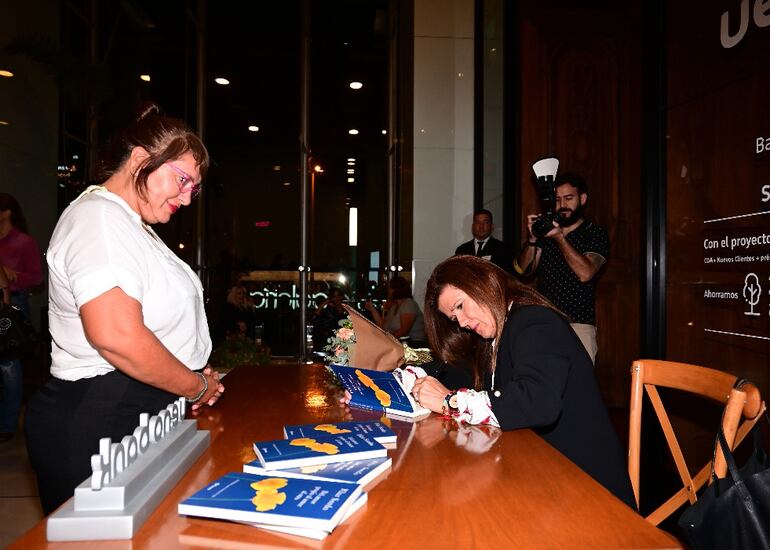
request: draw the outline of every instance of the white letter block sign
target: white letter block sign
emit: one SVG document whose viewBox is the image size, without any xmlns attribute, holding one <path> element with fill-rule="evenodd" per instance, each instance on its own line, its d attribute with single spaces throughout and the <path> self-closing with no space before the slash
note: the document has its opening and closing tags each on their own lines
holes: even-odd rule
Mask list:
<svg viewBox="0 0 770 550">
<path fill-rule="evenodd" d="M 197 430 L 197 420 L 183 420 L 186 409 L 184 399 L 181 398 L 153 416 L 143 412 L 139 418 L 139 426 L 117 443 L 105 437 L 99 441 L 99 453 L 91 457 L 92 476 L 81 483 L 75 490 L 74 496 L 47 519 L 47 537 L 49 541 L 104 540 L 130 540 L 147 518 L 208 446 L 210 441 L 209 432 Z"/>
</svg>

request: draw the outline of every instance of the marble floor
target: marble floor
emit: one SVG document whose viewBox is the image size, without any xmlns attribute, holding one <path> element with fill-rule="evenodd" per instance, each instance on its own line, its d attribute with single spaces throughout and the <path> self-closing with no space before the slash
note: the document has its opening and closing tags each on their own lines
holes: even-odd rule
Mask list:
<svg viewBox="0 0 770 550">
<path fill-rule="evenodd" d="M 0 548 L 4 548 L 31 528 L 44 517 L 39 502 L 35 478 L 28 461 L 23 434 L 20 430 L 11 441 L 0 443 Z"/>
</svg>

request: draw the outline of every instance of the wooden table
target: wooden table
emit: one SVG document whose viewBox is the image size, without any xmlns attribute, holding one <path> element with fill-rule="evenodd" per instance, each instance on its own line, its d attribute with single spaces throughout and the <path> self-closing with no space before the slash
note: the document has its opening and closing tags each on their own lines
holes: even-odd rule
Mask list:
<svg viewBox="0 0 770 550">
<path fill-rule="evenodd" d="M 199 417 L 200 428 L 211 430 L 212 444 L 182 479 L 131 541 L 46 543 L 44 519 L 10 547 L 15 548 L 159 548 L 210 548 L 233 549 L 281 548 L 390 548 L 394 549 L 501 548 L 680 548 L 668 535 L 652 526 L 528 429 L 511 432 L 459 426 L 434 414 L 416 423 L 388 420 L 398 435 L 398 448 L 388 452 L 393 458 L 393 470 L 370 489 L 368 503 L 323 541 L 267 532 L 239 524 L 178 516 L 176 504 L 224 473 L 241 470 L 242 464 L 253 459 L 252 441 L 281 438 L 283 425 L 342 420 L 347 412 L 337 405 L 338 391 L 331 384 L 323 366 L 275 365 L 238 368 L 225 378 L 226 394 L 214 408 L 206 409 Z M 378 412 L 351 410 L 354 419 L 377 419 Z"/>
</svg>

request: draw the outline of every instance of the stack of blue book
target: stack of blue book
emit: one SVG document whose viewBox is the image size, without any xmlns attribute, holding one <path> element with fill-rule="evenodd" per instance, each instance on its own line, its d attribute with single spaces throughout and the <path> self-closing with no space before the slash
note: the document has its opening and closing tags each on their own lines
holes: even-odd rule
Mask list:
<svg viewBox="0 0 770 550">
<path fill-rule="evenodd" d="M 229 473 L 179 504 L 179 514 L 249 523 L 260 528 L 307 537 L 321 539 L 366 503 L 367 496 L 363 488 L 384 477 L 393 465 L 384 443 L 392 447 L 396 442 L 396 433 L 379 421 L 363 421 L 284 426 L 285 439 L 253 443 L 257 459 L 243 466 L 244 473 Z"/>
<path fill-rule="evenodd" d="M 184 515 L 248 523 L 261 528 L 320 539 L 333 530 L 340 522 L 366 502 L 366 496 L 360 485 L 334 481 L 291 478 L 275 475 L 264 475 L 236 472 L 223 476 L 183 501 L 178 505 L 178 512 Z"/>
</svg>

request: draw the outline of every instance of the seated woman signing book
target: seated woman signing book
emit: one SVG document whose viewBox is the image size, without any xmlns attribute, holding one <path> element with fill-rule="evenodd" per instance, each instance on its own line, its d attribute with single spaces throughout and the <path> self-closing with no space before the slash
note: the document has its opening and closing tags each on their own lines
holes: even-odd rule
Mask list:
<svg viewBox="0 0 770 550">
<path fill-rule="evenodd" d="M 458 421 L 498 426 L 504 430 L 530 428 L 623 501 L 633 507 L 634 500 L 625 465 L 624 454 L 599 392 L 591 360 L 565 316 L 536 291 L 519 283 L 510 275 L 493 264 L 473 256 L 457 256 L 444 261 L 435 268 L 427 284 L 425 307 L 426 333 L 439 360 L 454 364 L 467 359 L 473 371 L 474 388 L 447 388 L 434 377 L 429 376 L 416 380 L 412 393 L 421 405 L 435 412 L 456 417 Z"/>
</svg>

